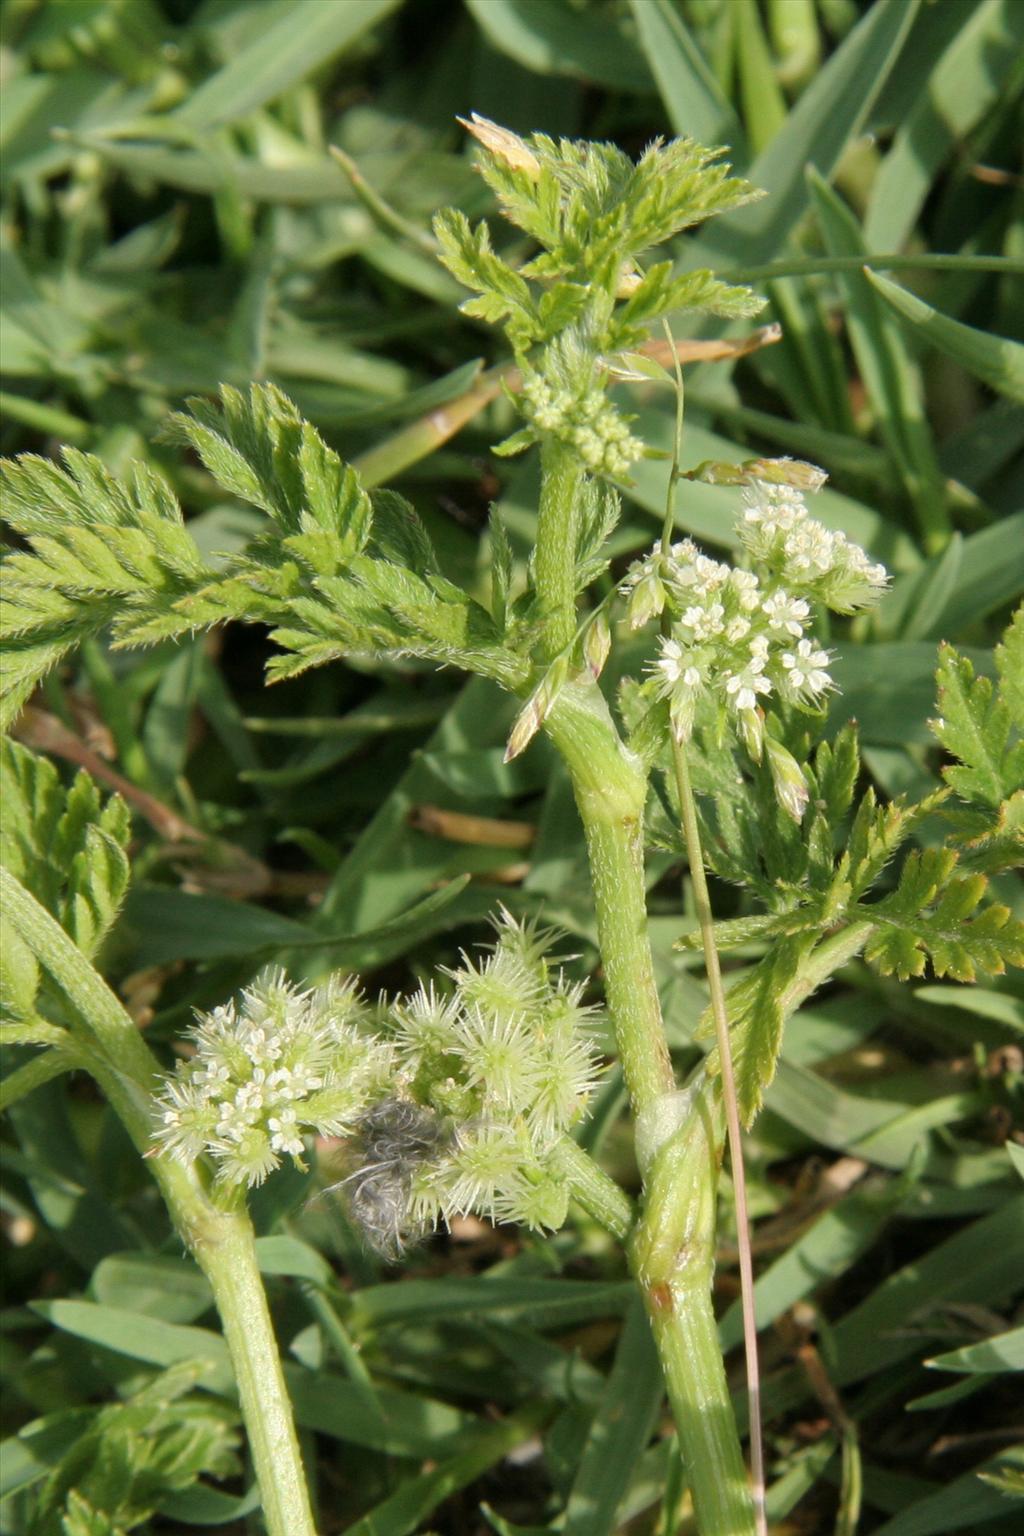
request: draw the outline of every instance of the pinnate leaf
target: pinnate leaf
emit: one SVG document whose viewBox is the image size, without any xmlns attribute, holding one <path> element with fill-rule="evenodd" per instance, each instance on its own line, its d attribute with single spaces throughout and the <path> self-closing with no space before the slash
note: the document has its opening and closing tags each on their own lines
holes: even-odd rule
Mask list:
<svg viewBox="0 0 1024 1536">
<path fill-rule="evenodd" d="M 727 1001 L 737 1098 L 741 1119 L 749 1127 L 760 1109 L 765 1090 L 773 1079 L 782 1047 L 783 1030 L 787 1014 L 786 987 L 796 974 L 801 960 L 813 941 L 804 937 L 779 938 L 761 962 L 730 990 Z M 701 1022 L 700 1034 L 706 1038 L 714 1029 L 707 1015 Z M 717 1053 L 709 1055 L 709 1068 L 716 1071 Z"/>
<path fill-rule="evenodd" d="M 5 808 L 0 840 L 0 861 L 57 919 L 84 954 L 93 955 L 115 919 L 130 876 L 126 847 L 130 832 L 130 816 L 124 801 L 116 794 L 103 802 L 94 781 L 82 770 L 65 791 L 51 762 L 6 737 L 0 744 L 0 790 Z"/>
<path fill-rule="evenodd" d="M 943 769 L 943 776 L 962 799 L 995 808 L 1024 784 L 1024 739 L 1011 711 L 1020 712 L 1020 679 L 1023 624 L 1018 616 L 1000 649 L 1001 673 L 998 687 L 988 677 L 976 677 L 971 662 L 948 645 L 942 645 L 937 675 L 939 716 L 932 724 L 933 731 L 946 750 L 960 761 Z"/>
<path fill-rule="evenodd" d="M 161 636 L 183 633 L 190 625 L 175 613 L 175 602 L 204 585 L 212 574 L 186 526 L 169 485 L 149 467 L 136 464 L 122 483 L 95 456 L 65 449 L 62 466 L 30 454 L 2 464 L 5 517 L 29 545 L 5 558 L 0 636 L 6 644 L 0 690 L 0 725 L 7 726 L 39 680 L 74 646 L 110 624 L 119 642 L 131 645 L 155 628 Z"/>
<path fill-rule="evenodd" d="M 922 975 L 929 960 L 937 977 L 950 976 L 959 981 L 973 982 L 979 974 L 1002 974 L 1007 964 L 1024 965 L 1024 924 L 1012 917 L 1007 907 L 996 903 L 980 907 L 988 885 L 983 874 L 957 874 L 958 856 L 954 849 L 931 848 L 908 855 L 896 890 L 882 901 L 859 909 L 877 925 L 865 948 L 866 958 L 884 974 L 895 974 L 902 980 Z"/>
<path fill-rule="evenodd" d="M 449 208 L 435 218 L 434 229 L 442 248 L 442 261 L 457 280 L 477 292 L 478 297 L 465 302 L 461 307 L 465 313 L 492 322 L 514 320 L 518 337 L 525 343 L 536 334 L 532 297 L 527 282 L 493 251 L 487 226 L 483 221 L 474 227 L 461 212 Z"/>
</svg>

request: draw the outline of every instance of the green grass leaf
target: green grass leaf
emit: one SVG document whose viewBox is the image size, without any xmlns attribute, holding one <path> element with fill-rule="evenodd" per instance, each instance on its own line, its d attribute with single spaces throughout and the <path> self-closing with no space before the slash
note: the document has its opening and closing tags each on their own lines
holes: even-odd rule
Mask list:
<svg viewBox="0 0 1024 1536">
<path fill-rule="evenodd" d="M 773 259 L 786 244 L 809 202 L 805 171 L 809 163 L 826 179 L 832 175 L 847 145 L 854 140 L 869 115 L 876 97 L 897 63 L 918 8 L 916 0 L 878 0 L 855 25 L 810 84 L 770 144 L 746 170 L 749 180 L 768 194 L 759 205 L 722 218 L 701 237 L 701 251 L 748 266 Z"/>
<path fill-rule="evenodd" d="M 929 1368 L 969 1374 L 989 1374 L 1024 1371 L 1024 1328 L 1017 1328 L 990 1337 L 978 1343 L 943 1353 L 926 1361 Z"/>
<path fill-rule="evenodd" d="M 543 74 L 567 75 L 608 85 L 616 89 L 646 92 L 653 88 L 645 57 L 622 28 L 600 13 L 588 13 L 585 27 L 580 27 L 565 0 L 550 0 L 541 8 L 526 0 L 467 0 L 467 8 L 491 44 L 528 69 Z"/>
<path fill-rule="evenodd" d="M 649 1442 L 664 1392 L 659 1362 L 640 1298 L 636 1296 L 628 1310 L 607 1384 L 595 1413 L 570 1492 L 564 1515 L 563 1536 L 610 1536 L 617 1527 L 617 1512 L 634 1466 Z"/>
<path fill-rule="evenodd" d="M 865 238 L 869 248 L 893 251 L 901 248 L 915 225 L 932 184 L 945 159 L 1007 91 L 1013 74 L 1018 73 L 1024 42 L 1024 13 L 1014 0 L 986 0 L 964 13 L 964 18 L 909 110 L 899 120 L 898 130 L 871 189 L 865 221 Z M 949 23 L 933 9 L 922 14 L 919 21 L 936 29 Z"/>
<path fill-rule="evenodd" d="M 705 144 L 726 142 L 740 166 L 745 162 L 743 130 L 731 104 L 720 88 L 689 27 L 670 0 L 629 0 L 641 45 L 659 90 L 669 124 L 676 134 L 688 135 Z"/>
<path fill-rule="evenodd" d="M 982 332 L 942 314 L 920 299 L 877 273 L 865 271 L 866 279 L 912 333 L 954 360 L 993 389 L 1019 403 L 1024 403 L 1024 345 L 1010 339 Z"/>
<path fill-rule="evenodd" d="M 946 524 L 943 483 L 925 411 L 920 374 L 887 310 L 876 299 L 867 273 L 863 274 L 840 274 L 838 281 L 847 299 L 847 325 L 859 368 L 884 441 L 902 470 L 925 536 L 936 539 Z M 809 176 L 812 200 L 829 252 L 834 255 L 857 255 L 864 252 L 863 238 L 850 208 L 811 170 Z"/>
<path fill-rule="evenodd" d="M 193 91 L 178 114 L 178 120 L 199 134 L 242 117 L 274 99 L 356 43 L 363 34 L 398 7 L 400 0 L 345 0 L 344 5 L 323 5 L 320 0 L 291 0 L 230 61 Z"/>
</svg>

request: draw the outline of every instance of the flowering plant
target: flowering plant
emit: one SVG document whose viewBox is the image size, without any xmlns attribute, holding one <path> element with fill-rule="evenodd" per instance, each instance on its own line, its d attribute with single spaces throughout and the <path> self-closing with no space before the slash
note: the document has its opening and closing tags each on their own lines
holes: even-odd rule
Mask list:
<svg viewBox="0 0 1024 1536">
<path fill-rule="evenodd" d="M 15 1043 L 43 1049 L 4 1083 L 9 1101 L 71 1067 L 91 1070 L 153 1171 L 177 1228 L 208 1279 L 224 1323 L 271 1536 L 312 1536 L 313 1522 L 286 1385 L 260 1280 L 245 1192 L 320 1137 L 345 1138 L 353 1164 L 344 1188 L 367 1237 L 389 1255 L 461 1211 L 550 1230 L 577 1199 L 623 1246 L 654 1337 L 702 1536 L 749 1536 L 766 1526 L 756 1413 L 747 1481 L 711 1299 L 718 1175 L 727 1128 L 741 1235 L 744 1223 L 740 1120 L 751 1122 L 778 1064 L 786 1018 L 839 968 L 860 955 L 884 975 L 975 977 L 1024 960 L 1024 927 L 987 894 L 987 877 L 1019 858 L 1023 615 L 1016 616 L 996 656 L 997 688 L 948 648 L 940 659 L 938 740 L 959 761 L 940 792 L 879 806 L 871 787 L 860 792 L 855 730 L 825 731 L 833 652 L 817 611 L 857 615 L 885 592 L 882 566 L 808 513 L 802 496 L 823 478 L 811 465 L 779 461 L 700 466 L 690 477 L 744 486 L 735 567 L 675 539 L 683 405 L 680 351 L 667 332 L 675 379 L 653 357 L 649 327 L 686 310 L 742 320 L 760 307 L 750 290 L 645 258 L 650 249 L 757 194 L 690 139 L 652 145 L 635 165 L 615 147 L 516 134 L 474 118 L 482 175 L 537 254 L 518 264 L 494 251 L 488 227 L 449 209 L 435 223 L 445 265 L 472 293 L 463 310 L 506 331 L 519 388 L 506 376 L 522 424 L 496 451 L 540 450 L 541 480 L 533 551 L 518 571 L 501 519 L 492 520 L 489 600 L 449 579 L 417 514 L 401 496 L 366 483 L 271 384 L 192 401 L 168 425 L 225 492 L 263 514 L 250 542 L 215 560 L 196 541 L 167 482 L 143 465 L 122 481 L 95 457 L 66 449 L 63 468 L 31 454 L 5 468 L 7 516 L 24 543 L 6 562 L 5 722 L 69 649 L 109 627 L 117 646 L 172 640 L 231 620 L 266 626 L 274 642 L 272 680 L 344 657 L 386 665 L 413 658 L 478 674 L 516 698 L 507 760 L 543 730 L 565 766 L 586 840 L 607 1015 L 632 1108 L 643 1189 L 639 1211 L 573 1136 L 597 1077 L 591 1009 L 549 955 L 549 933 L 504 914 L 492 953 L 439 974 L 412 996 L 370 1006 L 350 976 L 303 988 L 274 970 L 198 1020 L 189 1059 L 168 1077 L 90 961 L 113 924 L 128 879 L 126 810 L 83 778 L 64 796 L 49 765 L 8 742 L 4 758 L 11 818 L 3 881 L 12 933 L 4 979 Z M 707 972 L 706 1058 L 680 1086 L 670 1056 L 648 931 L 645 852 L 655 839 L 687 860 Z M 620 486 L 648 449 L 611 390 L 624 375 L 674 386 L 678 422 L 661 543 L 626 574 L 609 575 Z M 599 686 L 614 645 L 618 604 L 635 631 L 657 618 L 661 635 L 615 693 Z M 919 823 L 955 792 L 964 803 L 945 840 L 910 851 L 879 893 L 878 882 Z M 704 866 L 745 890 L 755 910 L 716 922 Z M 718 951 L 753 944 L 757 954 L 726 990 Z M 741 1249 L 753 1375 L 750 1251 Z"/>
</svg>

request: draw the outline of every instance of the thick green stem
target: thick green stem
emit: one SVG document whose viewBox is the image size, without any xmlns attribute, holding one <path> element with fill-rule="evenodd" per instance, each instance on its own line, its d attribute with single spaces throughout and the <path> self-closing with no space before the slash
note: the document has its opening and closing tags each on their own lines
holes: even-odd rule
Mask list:
<svg viewBox="0 0 1024 1536">
<path fill-rule="evenodd" d="M 706 1077 L 692 1093 L 676 1095 L 678 1126 L 671 1129 L 671 1113 L 662 1124 L 667 1137 L 654 1151 L 648 1175 L 644 1216 L 632 1244 L 632 1264 L 642 1289 L 661 1361 L 702 1536 L 754 1536 L 755 1520 L 728 1387 L 712 1303 L 718 1157 L 722 1141 L 721 1109 Z"/>
<path fill-rule="evenodd" d="M 316 1536 L 299 1451 L 275 1338 L 256 1259 L 252 1225 L 245 1211 L 226 1212 L 211 1203 L 200 1173 L 166 1155 L 152 1157 L 152 1090 L 159 1077 L 156 1061 L 121 1003 L 56 921 L 10 873 L 0 869 L 0 889 L 5 917 L 60 989 L 75 1014 L 72 1033 L 99 1084 L 158 1183 L 177 1230 L 208 1277 L 218 1306 L 234 1369 L 269 1536 Z"/>
<path fill-rule="evenodd" d="M 632 1247 L 632 1263 L 643 1293 L 662 1364 L 703 1536 L 755 1536 L 755 1522 L 711 1304 L 718 1158 L 722 1134 L 711 1088 L 704 1086 L 696 1116 L 688 1115 L 685 1135 L 673 1134 L 655 1157 L 647 1181 L 645 1212 Z M 643 1124 L 655 1123 L 679 1101 L 664 1033 L 647 928 L 642 824 L 647 781 L 640 765 L 623 746 L 597 687 L 574 685 L 563 689 L 544 725 L 568 765 L 587 839 L 608 1005 L 634 1112 Z"/>
<path fill-rule="evenodd" d="M 567 763 L 587 840 L 607 998 L 623 1070 L 634 1111 L 640 1113 L 655 1099 L 673 1091 L 675 1084 L 665 1037 L 648 936 L 642 827 L 647 784 L 640 763 L 623 747 L 600 691 L 593 684 L 565 686 L 546 720 L 546 730 Z"/>
<path fill-rule="evenodd" d="M 256 1256 L 254 1233 L 248 1214 L 243 1210 L 210 1214 L 188 1234 L 190 1249 L 211 1285 L 231 1357 L 252 1459 L 259 1483 L 266 1526 L 271 1536 L 316 1536 L 290 1401 L 283 1375 L 277 1343 Z"/>
<path fill-rule="evenodd" d="M 544 645 L 549 659 L 559 654 L 572 642 L 576 629 L 576 608 L 575 563 L 579 499 L 584 473 L 578 456 L 562 443 L 550 438 L 544 442 L 541 451 L 542 479 L 534 559 L 536 587 L 545 621 Z"/>
</svg>

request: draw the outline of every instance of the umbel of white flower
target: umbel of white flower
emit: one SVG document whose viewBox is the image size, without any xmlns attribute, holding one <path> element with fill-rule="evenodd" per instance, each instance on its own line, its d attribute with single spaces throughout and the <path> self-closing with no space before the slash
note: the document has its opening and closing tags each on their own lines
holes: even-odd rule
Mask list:
<svg viewBox="0 0 1024 1536">
<path fill-rule="evenodd" d="M 689 538 L 664 553 L 658 548 L 633 567 L 625 582 L 631 624 L 635 629 L 667 610 L 671 618 L 670 633 L 661 637 L 647 690 L 668 701 L 671 728 L 678 741 L 691 737 L 700 713 L 731 724 L 753 757 L 760 761 L 766 742 L 763 711 L 769 699 L 802 710 L 818 710 L 834 684 L 828 669 L 832 656 L 810 633 L 815 605 L 846 615 L 871 606 L 886 591 L 888 573 L 842 534 L 809 517 L 801 490 L 789 484 L 757 480 L 744 490 L 744 511 L 736 529 L 751 568 L 742 570 L 706 557 Z M 769 761 L 782 805 L 799 821 L 803 806 L 792 761 L 778 743 L 770 743 Z"/>
<path fill-rule="evenodd" d="M 570 982 L 548 954 L 555 934 L 501 912 L 496 943 L 477 959 L 469 958 L 410 996 L 368 1008 L 352 978 L 303 992 L 277 971 L 266 973 L 234 1003 L 201 1016 L 191 1035 L 195 1051 L 164 1084 L 157 1100 L 155 1144 L 186 1163 L 207 1157 L 221 1186 L 257 1185 L 288 1156 L 301 1163 L 306 1136 L 350 1137 L 356 1167 L 343 1182 L 351 1210 L 371 1243 L 392 1255 L 439 1223 L 470 1212 L 538 1228 L 555 1228 L 564 1222 L 570 1192 L 552 1154 L 560 1139 L 582 1117 L 598 1073 L 591 1031 L 593 1010 L 582 1004 L 582 985 Z"/>
</svg>

